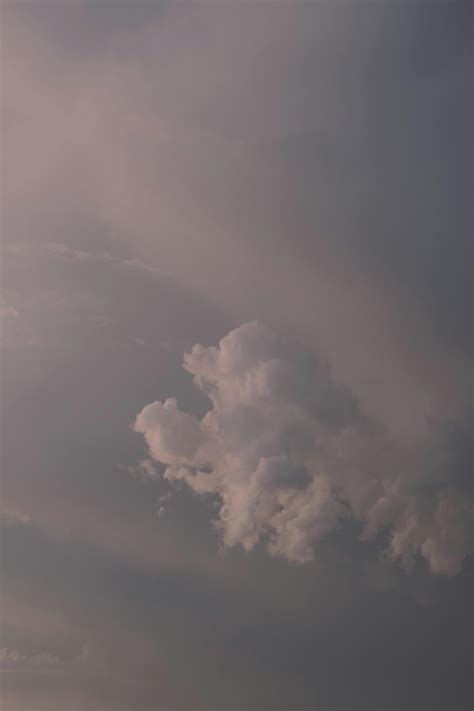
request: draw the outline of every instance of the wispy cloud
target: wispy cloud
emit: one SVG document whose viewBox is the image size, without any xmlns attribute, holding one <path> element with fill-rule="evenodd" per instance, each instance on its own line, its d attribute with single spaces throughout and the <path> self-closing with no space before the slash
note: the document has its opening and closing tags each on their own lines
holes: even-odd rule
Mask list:
<svg viewBox="0 0 474 711">
<path fill-rule="evenodd" d="M 26 671 L 40 673 L 61 673 L 60 665 L 61 661 L 58 657 L 48 652 L 40 652 L 29 655 L 25 655 L 14 649 L 0 648 L 0 670 L 4 672 L 7 671 Z"/>
<path fill-rule="evenodd" d="M 0 303 L 0 319 L 8 319 L 13 320 L 19 317 L 19 313 L 17 309 L 10 305 L 4 303 Z"/>
<path fill-rule="evenodd" d="M 26 513 L 22 512 L 15 508 L 6 507 L 5 505 L 0 508 L 0 524 L 5 526 L 28 525 L 32 524 L 31 517 Z"/>
</svg>

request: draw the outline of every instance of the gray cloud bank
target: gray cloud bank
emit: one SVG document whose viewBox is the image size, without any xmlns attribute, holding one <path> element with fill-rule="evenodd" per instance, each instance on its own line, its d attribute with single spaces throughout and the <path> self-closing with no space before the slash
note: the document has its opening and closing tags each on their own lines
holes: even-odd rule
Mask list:
<svg viewBox="0 0 474 711">
<path fill-rule="evenodd" d="M 353 518 L 362 523 L 361 541 L 388 530 L 388 555 L 409 565 L 418 554 L 427 560 L 432 573 L 454 575 L 469 551 L 471 506 L 460 488 L 453 485 L 450 469 L 435 471 L 426 453 L 427 444 L 399 442 L 363 415 L 351 391 L 334 383 L 328 366 L 296 345 L 283 339 L 259 322 L 244 324 L 226 335 L 215 348 L 196 345 L 185 355 L 184 367 L 192 375 L 196 386 L 208 397 L 213 406 L 201 419 L 180 410 L 175 397 L 149 404 L 138 415 L 133 428 L 145 436 L 151 458 L 166 465 L 164 476 L 170 482 L 184 481 L 195 493 L 217 495 L 221 505 L 215 524 L 226 547 L 240 544 L 249 552 L 263 539 L 270 554 L 301 562 L 312 560 L 316 543 L 339 526 L 344 519 Z"/>
</svg>

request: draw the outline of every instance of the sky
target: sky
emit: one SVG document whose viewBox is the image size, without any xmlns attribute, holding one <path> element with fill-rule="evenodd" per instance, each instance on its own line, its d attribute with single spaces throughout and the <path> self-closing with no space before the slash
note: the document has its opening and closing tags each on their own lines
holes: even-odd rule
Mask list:
<svg viewBox="0 0 474 711">
<path fill-rule="evenodd" d="M 7 0 L 1 8 L 1 235 L 1 634 L 1 711 L 465 711 L 472 708 L 472 493 L 471 485 L 472 251 L 472 3 L 446 0 L 182 0 L 174 2 L 111 0 Z"/>
</svg>

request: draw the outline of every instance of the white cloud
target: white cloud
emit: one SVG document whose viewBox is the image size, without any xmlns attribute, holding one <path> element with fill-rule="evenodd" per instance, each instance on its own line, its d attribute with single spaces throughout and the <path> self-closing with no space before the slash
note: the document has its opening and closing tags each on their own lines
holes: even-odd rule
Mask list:
<svg viewBox="0 0 474 711">
<path fill-rule="evenodd" d="M 136 431 L 144 434 L 152 457 L 158 460 L 167 462 L 182 463 L 186 465 L 192 465 L 198 448 L 204 441 L 205 437 L 196 418 L 178 410 L 176 398 L 169 398 L 163 403 L 155 402 L 145 407 L 136 419 L 135 426 Z"/>
<path fill-rule="evenodd" d="M 169 482 L 184 481 L 195 493 L 217 495 L 222 503 L 215 524 L 226 546 L 242 545 L 248 551 L 263 540 L 269 553 L 302 562 L 313 559 L 314 545 L 349 515 L 363 523 L 362 541 L 373 537 L 381 531 L 390 531 L 389 556 L 407 562 L 420 553 L 435 573 L 455 574 L 468 550 L 470 510 L 467 502 L 442 479 L 436 487 L 428 486 L 422 451 L 396 442 L 362 414 L 351 392 L 333 382 L 328 366 L 256 322 L 244 324 L 224 337 L 216 348 L 197 345 L 185 355 L 184 366 L 192 375 L 196 386 L 209 398 L 212 406 L 202 420 L 180 410 L 174 398 L 146 406 L 136 418 L 134 429 L 144 435 L 152 458 L 166 465 L 164 476 Z"/>
</svg>

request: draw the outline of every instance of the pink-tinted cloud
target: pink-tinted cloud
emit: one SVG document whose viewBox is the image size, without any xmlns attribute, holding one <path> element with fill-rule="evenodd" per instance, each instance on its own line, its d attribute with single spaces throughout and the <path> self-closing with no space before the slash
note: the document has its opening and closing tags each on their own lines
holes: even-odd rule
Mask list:
<svg viewBox="0 0 474 711">
<path fill-rule="evenodd" d="M 240 544 L 249 551 L 262 540 L 271 554 L 302 562 L 312 560 L 316 543 L 337 527 L 344 518 L 354 517 L 363 523 L 362 540 L 367 540 L 384 530 L 389 531 L 389 556 L 409 563 L 413 556 L 423 555 L 434 573 L 455 574 L 469 550 L 471 505 L 445 481 L 435 488 L 425 481 L 429 473 L 416 470 L 422 465 L 416 447 L 413 454 L 372 426 L 362 415 L 350 391 L 335 384 L 327 367 L 296 347 L 279 338 L 267 328 L 255 322 L 243 325 L 223 338 L 217 347 L 195 346 L 185 357 L 184 366 L 213 405 L 202 420 L 179 409 L 175 398 L 147 405 L 136 418 L 134 429 L 145 436 L 151 458 L 166 465 L 164 477 L 171 482 L 184 481 L 195 493 L 216 495 L 222 503 L 216 523 L 225 546 Z"/>
</svg>

